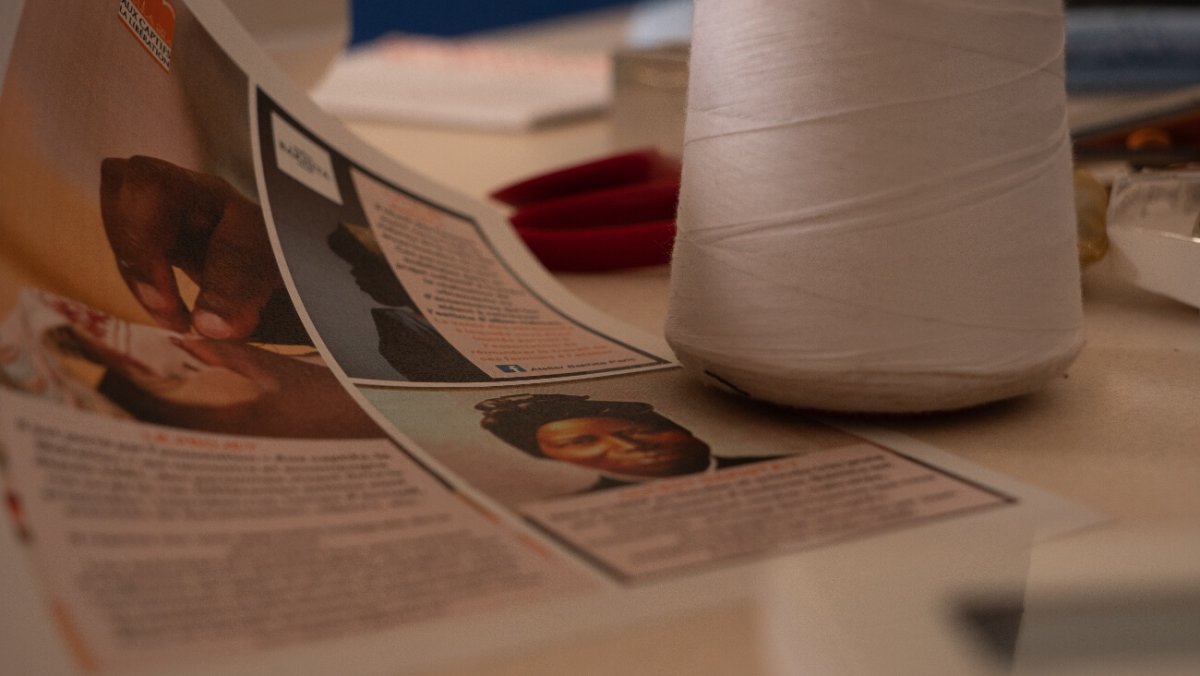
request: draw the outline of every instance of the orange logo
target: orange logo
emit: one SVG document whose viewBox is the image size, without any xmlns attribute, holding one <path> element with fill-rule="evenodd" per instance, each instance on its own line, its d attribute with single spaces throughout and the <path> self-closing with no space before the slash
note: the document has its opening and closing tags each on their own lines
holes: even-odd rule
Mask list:
<svg viewBox="0 0 1200 676">
<path fill-rule="evenodd" d="M 164 70 L 170 71 L 172 46 L 176 20 L 176 11 L 168 0 L 118 0 L 118 14 L 123 23 Z"/>
</svg>

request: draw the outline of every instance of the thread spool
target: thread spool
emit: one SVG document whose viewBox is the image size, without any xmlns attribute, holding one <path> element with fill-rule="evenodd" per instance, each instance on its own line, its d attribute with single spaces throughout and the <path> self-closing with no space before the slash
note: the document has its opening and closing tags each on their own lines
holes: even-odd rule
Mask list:
<svg viewBox="0 0 1200 676">
<path fill-rule="evenodd" d="M 696 0 L 682 182 L 666 336 L 686 370 L 710 383 L 783 405 L 841 411 L 908 412 L 959 408 L 1035 391 L 1065 370 L 1083 344 L 1082 321 L 1063 72 L 1063 14 L 1060 0 L 740 0 Z"/>
</svg>

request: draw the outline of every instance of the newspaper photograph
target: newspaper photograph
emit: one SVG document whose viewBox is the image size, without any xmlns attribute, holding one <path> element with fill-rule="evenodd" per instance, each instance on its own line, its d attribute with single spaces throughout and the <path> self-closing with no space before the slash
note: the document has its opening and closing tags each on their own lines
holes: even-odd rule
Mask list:
<svg viewBox="0 0 1200 676">
<path fill-rule="evenodd" d="M 1015 498 L 798 413 L 786 413 L 734 402 L 716 391 L 697 391 L 679 369 L 654 373 L 508 390 L 423 392 L 365 389 L 364 393 L 390 421 L 469 486 L 512 510 L 614 579 L 627 584 L 790 551 L 956 514 L 1011 505 Z"/>
<path fill-rule="evenodd" d="M 273 222 L 299 296 L 318 334 L 348 377 L 358 383 L 484 383 L 609 373 L 666 365 L 671 360 L 634 347 L 594 329 L 548 304 L 499 257 L 476 221 L 382 181 L 325 146 L 260 90 L 257 99 L 263 174 Z"/>
</svg>

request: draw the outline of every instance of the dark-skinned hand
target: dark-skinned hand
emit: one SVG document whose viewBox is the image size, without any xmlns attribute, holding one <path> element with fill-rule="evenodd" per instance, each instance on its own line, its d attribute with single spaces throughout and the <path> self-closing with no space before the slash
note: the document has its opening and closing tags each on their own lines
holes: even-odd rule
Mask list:
<svg viewBox="0 0 1200 676">
<path fill-rule="evenodd" d="M 153 157 L 135 156 L 127 159 L 107 158 L 101 165 L 101 215 L 121 276 L 140 303 L 161 326 L 182 333 L 193 331 L 208 338 L 238 340 L 252 337 L 271 342 L 308 342 L 287 295 L 274 257 L 260 207 L 219 177 L 191 171 Z M 178 267 L 199 286 L 199 295 L 189 311 L 176 283 L 173 267 Z"/>
</svg>

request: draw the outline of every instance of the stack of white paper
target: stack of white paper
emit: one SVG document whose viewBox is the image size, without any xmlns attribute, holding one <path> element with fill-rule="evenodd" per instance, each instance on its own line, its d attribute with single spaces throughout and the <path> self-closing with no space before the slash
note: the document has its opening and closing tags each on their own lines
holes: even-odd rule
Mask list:
<svg viewBox="0 0 1200 676">
<path fill-rule="evenodd" d="M 392 36 L 351 51 L 336 63 L 325 80 L 312 92 L 317 102 L 331 112 L 344 117 L 393 120 L 501 130 L 522 130 L 557 119 L 599 111 L 607 106 L 611 96 L 609 59 L 602 53 L 565 53 L 508 47 L 477 41 L 457 41 Z"/>
</svg>

